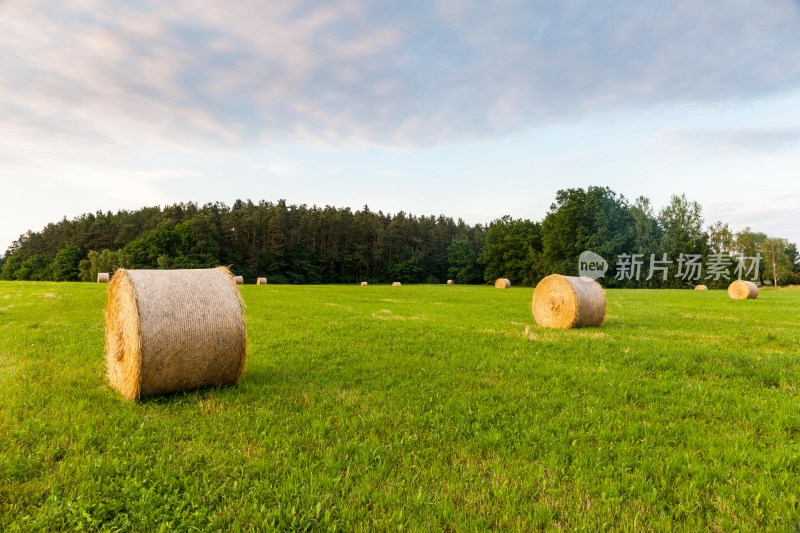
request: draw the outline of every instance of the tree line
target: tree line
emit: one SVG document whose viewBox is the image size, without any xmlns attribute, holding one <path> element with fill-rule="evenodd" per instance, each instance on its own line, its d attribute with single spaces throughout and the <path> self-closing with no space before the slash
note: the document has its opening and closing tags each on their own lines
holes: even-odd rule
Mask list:
<svg viewBox="0 0 800 533">
<path fill-rule="evenodd" d="M 368 206 L 354 212 L 348 208 L 287 205 L 285 201 L 256 203 L 239 200 L 232 205 L 183 203 L 128 211 L 87 213 L 71 220 L 65 218 L 36 232 L 29 231 L 12 244 L 0 260 L 0 280 L 94 281 L 98 272 L 112 272 L 119 267 L 143 269 L 197 268 L 227 265 L 236 274 L 251 280 L 265 275 L 271 283 L 303 284 L 372 282 L 441 283 L 450 278 L 461 284 L 492 282 L 499 277 L 509 278 L 515 285 L 531 285 L 550 273 L 577 275 L 580 252 L 591 250 L 609 260 L 609 271 L 602 284 L 612 287 L 678 287 L 691 285 L 690 280 L 680 277 L 683 256 L 717 261 L 721 255 L 761 257 L 755 277 L 777 284 L 800 283 L 800 266 L 796 244 L 749 229 L 734 233 L 726 223 L 716 222 L 705 228 L 701 206 L 682 195 L 673 196 L 669 204 L 656 212 L 648 199 L 640 196 L 632 203 L 607 187 L 561 189 L 541 222 L 504 216 L 486 225 L 473 225 L 445 216 L 417 216 L 401 212 L 394 214 L 371 211 Z M 646 262 L 657 256 L 664 274 L 654 279 L 621 275 L 621 261 Z M 725 278 L 702 283 L 718 285 L 727 284 Z"/>
</svg>

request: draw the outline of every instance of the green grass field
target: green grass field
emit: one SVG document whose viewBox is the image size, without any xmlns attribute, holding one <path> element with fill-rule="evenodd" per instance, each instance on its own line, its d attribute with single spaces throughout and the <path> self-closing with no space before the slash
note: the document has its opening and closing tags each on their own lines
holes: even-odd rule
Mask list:
<svg viewBox="0 0 800 533">
<path fill-rule="evenodd" d="M 0 282 L 0 531 L 63 530 L 187 531 L 192 530 L 450 531 L 519 530 L 799 530 L 800 515 L 800 291 L 763 289 L 757 301 L 731 301 L 724 291 L 608 290 L 607 323 L 600 329 L 546 330 L 533 324 L 530 308 L 532 289 L 452 286 L 244 286 L 249 340 L 247 369 L 239 386 L 215 388 L 132 403 L 123 402 L 105 382 L 103 313 L 107 286 L 94 284 Z"/>
</svg>

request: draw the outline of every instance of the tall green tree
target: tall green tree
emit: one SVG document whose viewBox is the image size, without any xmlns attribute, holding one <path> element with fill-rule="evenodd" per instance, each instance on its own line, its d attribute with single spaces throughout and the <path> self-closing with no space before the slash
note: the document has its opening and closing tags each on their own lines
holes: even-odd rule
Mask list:
<svg viewBox="0 0 800 533">
<path fill-rule="evenodd" d="M 660 244 L 661 231 L 650 200 L 646 197 L 640 196 L 635 200 L 634 204 L 629 207 L 629 211 L 632 221 L 632 252 L 646 254 L 657 252 Z"/>
<path fill-rule="evenodd" d="M 734 235 L 728 224 L 720 221 L 717 221 L 709 227 L 707 232 L 708 236 L 709 247 L 713 253 L 721 254 L 722 253 L 730 253 L 734 248 Z"/>
<path fill-rule="evenodd" d="M 125 250 L 112 251 L 108 249 L 105 249 L 100 252 L 93 250 L 89 251 L 86 259 L 80 261 L 79 265 L 80 277 L 80 281 L 94 282 L 97 278 L 98 273 L 106 272 L 112 274 L 119 268 L 132 268 L 132 260 Z"/>
<path fill-rule="evenodd" d="M 37 281 L 43 281 L 52 279 L 51 264 L 53 260 L 53 256 L 46 253 L 35 253 L 26 257 L 22 250 L 17 251 L 8 256 L 3 266 L 2 273 L 2 279 L 8 280 Z"/>
<path fill-rule="evenodd" d="M 485 235 L 482 249 L 479 258 L 479 262 L 485 265 L 484 274 L 484 280 L 489 283 L 498 278 L 508 278 L 513 284 L 530 285 L 536 281 L 535 263 L 536 258 L 541 249 L 541 225 L 525 219 L 514 219 L 507 215 L 490 223 Z"/>
<path fill-rule="evenodd" d="M 551 206 L 541 225 L 542 254 L 537 266 L 538 277 L 556 273 L 567 275 L 577 275 L 579 255 L 585 251 L 592 251 L 602 256 L 612 265 L 618 255 L 630 252 L 634 244 L 634 219 L 626 199 L 606 187 L 590 187 L 586 190 L 580 188 L 561 190 L 557 192 L 555 201 Z M 617 283 L 611 275 L 604 280 L 611 287 Z M 642 205 L 641 212 L 646 215 L 646 206 Z"/>
<path fill-rule="evenodd" d="M 789 244 L 786 239 L 771 237 L 767 237 L 760 245 L 759 249 L 762 255 L 762 260 L 764 268 L 764 276 L 772 281 L 772 285 L 776 286 L 783 282 L 787 282 L 791 279 L 793 272 L 793 264 L 786 252 Z"/>
<path fill-rule="evenodd" d="M 662 233 L 660 249 L 671 257 L 677 256 L 681 253 L 693 253 L 706 254 L 709 250 L 707 234 L 703 230 L 702 208 L 698 202 L 688 200 L 685 194 L 672 196 L 669 204 L 660 210 L 658 220 Z"/>
<path fill-rule="evenodd" d="M 785 253 L 792 266 L 792 272 L 787 283 L 796 284 L 800 283 L 800 253 L 796 244 L 788 241 Z"/>
<path fill-rule="evenodd" d="M 707 234 L 703 229 L 704 220 L 702 214 L 702 208 L 698 202 L 688 200 L 685 194 L 671 196 L 670 202 L 659 211 L 658 220 L 661 232 L 660 255 L 656 259 L 664 259 L 664 254 L 671 263 L 667 265 L 667 279 L 659 282 L 659 286 L 666 287 L 685 287 L 701 283 L 714 285 L 727 283 L 727 279 L 720 275 L 720 280 L 707 279 L 708 271 L 699 271 L 700 277 L 696 278 L 691 274 L 687 275 L 687 269 L 684 261 L 694 256 L 705 259 L 710 251 Z M 728 265 L 729 272 L 732 272 L 732 266 Z M 724 263 L 726 259 L 719 258 Z"/>
<path fill-rule="evenodd" d="M 79 247 L 73 244 L 69 244 L 60 250 L 55 256 L 50 268 L 53 281 L 78 281 L 80 274 L 79 266 L 80 262 L 83 257 L 83 252 Z"/>
<path fill-rule="evenodd" d="M 472 246 L 467 240 L 459 239 L 454 239 L 447 248 L 448 268 L 447 276 L 459 284 L 464 284 L 473 283 L 480 280 L 481 276 L 477 266 L 477 256 Z"/>
<path fill-rule="evenodd" d="M 750 227 L 746 227 L 734 235 L 733 252 L 738 255 L 746 257 L 755 257 L 762 252 L 761 245 L 769 238 L 765 233 L 752 231 Z M 765 269 L 765 263 L 762 259 L 759 266 L 759 271 L 755 277 L 763 282 Z"/>
</svg>

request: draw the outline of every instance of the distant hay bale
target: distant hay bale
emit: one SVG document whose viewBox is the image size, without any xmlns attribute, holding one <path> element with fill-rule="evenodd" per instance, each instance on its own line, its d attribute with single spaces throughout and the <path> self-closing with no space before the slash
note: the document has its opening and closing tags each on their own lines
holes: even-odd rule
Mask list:
<svg viewBox="0 0 800 533">
<path fill-rule="evenodd" d="M 258 278 L 257 279 L 257 285 L 266 285 L 267 283 L 267 278 L 265 277 L 260 277 Z"/>
<path fill-rule="evenodd" d="M 728 286 L 728 294 L 730 298 L 742 300 L 745 299 L 757 299 L 759 292 L 758 286 L 754 283 L 750 281 L 740 280 L 735 280 Z"/>
<path fill-rule="evenodd" d="M 694 287 L 694 290 L 700 290 L 704 291 L 709 289 L 708 288 L 707 286 L 702 284 L 699 284 Z"/>
<path fill-rule="evenodd" d="M 454 280 L 450 279 L 447 280 L 447 285 L 452 285 L 454 284 Z"/>
<path fill-rule="evenodd" d="M 98 273 L 97 278 L 97 283 L 108 283 L 110 279 L 110 274 L 106 272 L 101 272 L 103 273 Z"/>
<path fill-rule="evenodd" d="M 554 274 L 542 279 L 534 290 L 532 305 L 532 311 L 537 324 L 544 327 L 557 328 L 598 327 L 603 323 L 605 318 L 606 302 L 605 292 L 601 285 L 593 280 L 584 281 L 581 277 L 565 276 Z"/>
<path fill-rule="evenodd" d="M 506 289 L 511 287 L 511 281 L 505 278 L 498 278 L 495 282 L 494 286 L 497 288 Z"/>
<path fill-rule="evenodd" d="M 234 276 L 234 280 L 236 285 L 243 285 L 244 283 L 244 281 L 243 276 Z"/>
<path fill-rule="evenodd" d="M 401 282 L 396 281 L 394 282 L 393 282 L 391 286 L 396 287 L 397 287 L 401 286 Z"/>
<path fill-rule="evenodd" d="M 212 269 L 176 270 L 118 270 L 109 284 L 105 332 L 107 372 L 110 383 L 127 401 L 148 396 L 194 389 L 203 386 L 237 383 L 245 367 L 246 335 L 243 302 L 230 272 L 224 267 Z"/>
<path fill-rule="evenodd" d="M 368 282 L 364 281 L 363 280 L 360 284 L 360 286 L 365 287 L 363 286 L 368 286 Z"/>
</svg>

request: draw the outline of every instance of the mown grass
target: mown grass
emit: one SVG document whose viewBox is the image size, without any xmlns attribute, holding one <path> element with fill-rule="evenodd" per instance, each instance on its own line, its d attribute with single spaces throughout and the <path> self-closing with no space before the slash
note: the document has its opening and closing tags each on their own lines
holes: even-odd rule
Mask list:
<svg viewBox="0 0 800 533">
<path fill-rule="evenodd" d="M 448 286 L 244 286 L 249 341 L 247 370 L 239 386 L 215 388 L 133 403 L 123 402 L 105 383 L 103 332 L 104 285 L 0 282 L 0 530 L 116 530 L 139 531 L 239 530 L 435 531 L 532 530 L 799 530 L 800 519 L 800 291 L 763 290 L 757 301 L 731 301 L 723 291 L 609 290 L 607 323 L 601 329 L 545 330 L 531 323 L 531 289 Z"/>
</svg>

